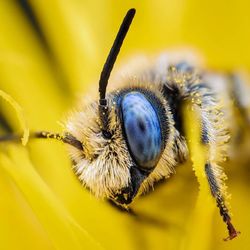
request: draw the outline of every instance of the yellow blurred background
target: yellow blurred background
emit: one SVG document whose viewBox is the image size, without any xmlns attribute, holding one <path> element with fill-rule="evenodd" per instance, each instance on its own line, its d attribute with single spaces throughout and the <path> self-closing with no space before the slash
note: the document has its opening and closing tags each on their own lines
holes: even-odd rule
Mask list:
<svg viewBox="0 0 250 250">
<path fill-rule="evenodd" d="M 125 1 L 103 0 L 29 0 L 2 0 L 0 6 L 0 89 L 11 95 L 22 107 L 31 130 L 43 130 L 60 131 L 62 127 L 58 123 L 73 106 L 79 93 L 87 93 L 89 85 L 97 82 L 102 66 L 124 15 L 129 8 L 134 7 L 138 10 L 118 59 L 117 65 L 121 64 L 123 59 L 136 53 L 154 54 L 169 49 L 190 46 L 200 51 L 204 56 L 209 68 L 227 70 L 238 68 L 250 69 L 250 2 L 245 0 L 231 1 L 163 0 Z M 229 192 L 232 193 L 232 207 L 234 224 L 242 233 L 237 239 L 225 243 L 221 239 L 227 235 L 226 228 L 216 208 L 209 212 L 206 206 L 196 215 L 206 223 L 200 223 L 192 220 L 198 192 L 198 185 L 190 164 L 178 167 L 176 175 L 164 183 L 156 187 L 155 191 L 135 201 L 132 207 L 141 216 L 137 218 L 118 211 L 105 202 L 97 200 L 81 186 L 71 171 L 70 162 L 65 147 L 58 142 L 31 141 L 25 149 L 22 145 L 0 145 L 0 249 L 183 249 L 239 249 L 246 250 L 250 248 L 249 211 L 250 207 L 249 188 L 249 166 L 238 163 L 227 166 Z M 10 131 L 20 131 L 18 121 L 11 107 L 0 98 L 0 134 Z"/>
</svg>

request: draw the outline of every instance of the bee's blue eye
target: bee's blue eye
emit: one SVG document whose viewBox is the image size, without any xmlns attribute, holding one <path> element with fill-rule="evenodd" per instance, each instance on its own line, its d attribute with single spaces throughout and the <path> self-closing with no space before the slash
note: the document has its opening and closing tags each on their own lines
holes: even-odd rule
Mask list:
<svg viewBox="0 0 250 250">
<path fill-rule="evenodd" d="M 122 99 L 121 105 L 121 109 L 123 118 L 123 124 L 128 145 L 133 158 L 140 167 L 149 169 L 155 167 L 161 155 L 162 147 L 163 141 L 162 143 L 161 129 L 159 119 L 155 110 L 152 105 L 148 100 L 142 93 L 134 91 L 126 94 Z"/>
</svg>

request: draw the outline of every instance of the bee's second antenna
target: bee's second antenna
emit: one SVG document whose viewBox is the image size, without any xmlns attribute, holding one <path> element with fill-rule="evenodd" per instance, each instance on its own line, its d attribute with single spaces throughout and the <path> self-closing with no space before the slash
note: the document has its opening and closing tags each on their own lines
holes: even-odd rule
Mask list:
<svg viewBox="0 0 250 250">
<path fill-rule="evenodd" d="M 64 134 L 54 133 L 46 131 L 39 131 L 37 132 L 33 132 L 30 134 L 30 138 L 33 139 L 54 139 L 70 145 L 80 150 L 83 150 L 83 146 L 81 142 L 74 137 L 74 136 L 69 133 Z M 21 139 L 21 136 L 16 134 L 7 134 L 9 135 L 0 136 L 0 143 L 3 142 L 13 142 L 17 141 Z"/>
</svg>

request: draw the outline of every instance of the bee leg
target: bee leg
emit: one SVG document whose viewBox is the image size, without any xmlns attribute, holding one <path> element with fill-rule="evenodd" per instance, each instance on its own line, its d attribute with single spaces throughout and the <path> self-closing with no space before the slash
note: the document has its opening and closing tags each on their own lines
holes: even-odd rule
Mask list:
<svg viewBox="0 0 250 250">
<path fill-rule="evenodd" d="M 231 218 L 229 214 L 229 210 L 227 206 L 227 200 L 226 187 L 224 183 L 225 175 L 222 170 L 217 164 L 218 163 L 223 161 L 227 154 L 227 145 L 230 137 L 229 135 L 229 131 L 219 104 L 217 97 L 205 84 L 199 83 L 187 85 L 188 90 L 186 94 L 187 95 L 186 99 L 192 103 L 192 107 L 198 115 L 201 123 L 201 144 L 207 148 L 207 164 L 205 164 L 204 169 L 210 188 L 212 195 L 215 199 L 223 220 L 227 225 L 229 236 L 226 240 L 235 238 L 239 233 L 235 229 L 231 222 Z"/>
<path fill-rule="evenodd" d="M 204 117 L 208 118 L 209 116 L 205 113 L 203 113 L 201 123 L 201 143 L 207 147 L 210 148 L 208 156 L 208 160 L 205 166 L 205 172 L 210 188 L 212 196 L 215 198 L 216 202 L 223 220 L 227 225 L 228 233 L 229 231 L 229 236 L 225 240 L 230 240 L 234 238 L 239 234 L 234 227 L 231 221 L 231 218 L 229 214 L 229 210 L 227 206 L 226 195 L 226 187 L 224 183 L 225 178 L 225 174 L 224 174 L 222 169 L 213 161 L 214 157 L 213 155 L 220 152 L 221 156 L 220 157 L 222 158 L 224 154 L 221 150 L 218 142 L 223 142 L 222 140 L 218 140 L 221 136 L 228 136 L 226 131 L 220 133 L 216 135 L 213 131 L 209 131 L 209 127 L 213 126 L 213 122 L 212 119 L 204 119 Z M 224 143 L 227 145 L 228 139 L 224 138 Z M 212 143 L 216 140 L 216 145 Z M 220 120 L 222 125 L 222 120 Z"/>
<path fill-rule="evenodd" d="M 240 233 L 236 231 L 236 230 L 231 222 L 231 218 L 229 214 L 229 211 L 225 203 L 220 186 L 216 178 L 213 167 L 212 166 L 209 162 L 205 166 L 205 171 L 211 191 L 212 194 L 215 199 L 216 199 L 217 205 L 219 209 L 224 222 L 227 224 L 227 228 L 229 233 L 229 237 L 226 238 L 225 241 L 230 240 L 234 238 Z"/>
<path fill-rule="evenodd" d="M 201 135 L 200 140 L 202 146 L 207 149 L 206 151 L 207 163 L 204 167 L 204 171 L 210 187 L 212 195 L 216 199 L 217 205 L 229 231 L 229 237 L 226 239 L 232 239 L 237 236 L 238 233 L 232 224 L 228 209 L 226 205 L 227 201 L 227 196 L 224 182 L 225 178 L 225 175 L 217 163 L 223 162 L 227 155 L 228 149 L 228 142 L 230 138 L 228 125 L 224 117 L 225 117 L 219 97 L 213 89 L 204 81 L 202 73 L 193 71 L 184 65 L 177 65 L 177 67 L 171 66 L 168 69 L 167 82 L 163 87 L 164 95 L 168 101 L 173 114 L 179 113 L 179 116 L 175 115 L 174 118 L 177 125 L 179 121 L 185 123 L 187 113 L 183 112 L 182 108 L 187 104 L 191 106 L 191 108 L 197 115 L 198 119 L 193 122 L 200 122 Z M 183 134 L 181 130 L 182 126 L 175 126 L 175 128 L 185 137 L 186 130 Z"/>
</svg>

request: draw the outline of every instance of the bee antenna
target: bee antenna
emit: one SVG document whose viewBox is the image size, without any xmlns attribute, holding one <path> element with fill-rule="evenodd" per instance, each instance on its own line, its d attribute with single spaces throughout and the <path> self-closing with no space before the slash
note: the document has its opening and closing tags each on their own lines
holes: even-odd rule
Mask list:
<svg viewBox="0 0 250 250">
<path fill-rule="evenodd" d="M 33 132 L 30 134 L 30 138 L 33 139 L 37 138 L 38 139 L 54 139 L 70 145 L 82 151 L 83 150 L 83 146 L 81 142 L 75 138 L 72 134 L 68 133 L 63 134 L 55 133 L 44 131 L 39 131 L 37 132 Z M 21 139 L 21 136 L 16 134 L 6 134 L 8 135 L 0 136 L 0 143 L 3 142 L 13 142 L 17 141 Z"/>
<path fill-rule="evenodd" d="M 109 77 L 112 70 L 117 57 L 126 35 L 134 17 L 136 10 L 132 8 L 127 13 L 123 20 L 118 32 L 105 63 L 102 71 L 101 74 L 99 82 L 99 86 L 100 100 L 105 99 L 106 91 L 107 86 Z"/>
<path fill-rule="evenodd" d="M 108 107 L 107 109 L 106 90 L 107 86 L 110 75 L 119 52 L 127 33 L 134 17 L 136 11 L 134 8 L 130 9 L 129 9 L 126 15 L 123 20 L 113 44 L 107 58 L 102 70 L 100 77 L 99 84 L 99 92 L 100 96 L 99 103 L 99 109 L 101 121 L 103 129 L 104 130 L 108 129 L 107 128 L 107 115 Z"/>
</svg>

